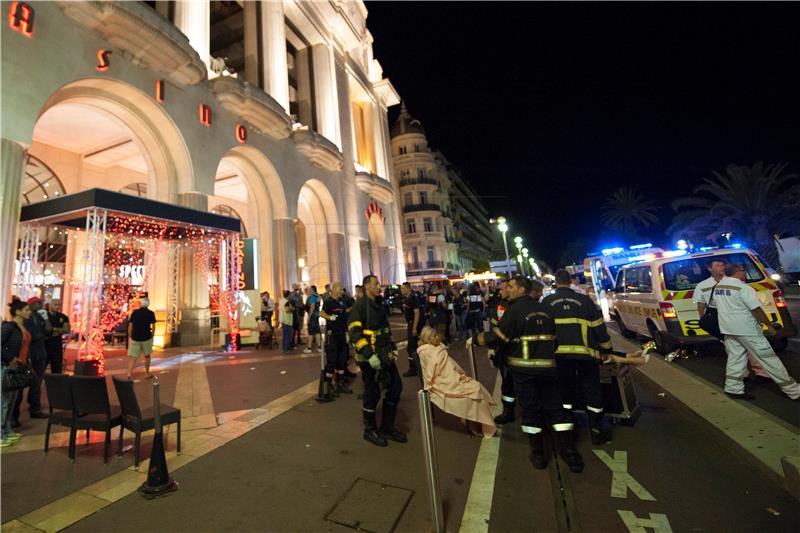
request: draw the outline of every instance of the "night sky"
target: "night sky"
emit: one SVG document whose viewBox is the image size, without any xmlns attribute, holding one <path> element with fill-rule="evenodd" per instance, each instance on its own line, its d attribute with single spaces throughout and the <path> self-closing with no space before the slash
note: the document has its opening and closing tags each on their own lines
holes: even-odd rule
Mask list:
<svg viewBox="0 0 800 533">
<path fill-rule="evenodd" d="M 660 205 L 661 226 L 644 232 L 654 243 L 669 244 L 665 231 L 672 219 L 671 199 L 691 194 L 695 185 L 730 163 L 789 162 L 788 171 L 800 172 L 800 3 L 705 4 L 453 3 L 367 2 L 369 28 L 375 38 L 374 53 L 414 116 L 422 121 L 432 147 L 441 149 L 480 193 L 492 216 L 504 215 L 511 221 L 511 235 L 522 234 L 533 253 L 556 266 L 563 243 L 584 237 L 594 249 L 611 244 L 636 244 L 602 229 L 598 210 L 608 193 L 621 185 L 635 187 Z M 392 121 L 399 111 L 398 106 L 389 111 Z"/>
</svg>

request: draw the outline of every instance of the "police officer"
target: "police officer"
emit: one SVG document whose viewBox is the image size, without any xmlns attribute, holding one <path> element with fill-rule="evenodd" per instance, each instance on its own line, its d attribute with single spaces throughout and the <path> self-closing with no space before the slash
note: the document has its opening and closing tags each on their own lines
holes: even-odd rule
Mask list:
<svg viewBox="0 0 800 533">
<path fill-rule="evenodd" d="M 495 423 L 500 425 L 514 421 L 515 417 L 515 408 L 516 402 L 513 379 L 509 373 L 506 357 L 506 352 L 509 351 L 510 345 L 502 344 L 495 348 L 491 357 L 500 374 L 501 380 L 501 400 L 503 408 L 503 412 L 494 418 Z M 498 297 L 494 299 L 495 306 L 489 308 L 489 312 L 490 332 L 499 327 L 499 322 L 502 318 L 508 305 L 508 280 L 503 279 L 500 283 L 498 293 Z"/>
<path fill-rule="evenodd" d="M 326 328 L 325 349 L 326 355 L 325 378 L 327 385 L 326 389 L 323 393 L 322 401 L 330 401 L 332 393 L 337 396 L 341 393 L 352 394 L 352 390 L 347 385 L 345 381 L 345 371 L 349 354 L 349 346 L 347 338 L 347 328 L 348 314 L 341 283 L 335 281 L 332 287 L 328 292 L 328 296 L 319 315 L 326 320 Z"/>
<path fill-rule="evenodd" d="M 406 282 L 401 285 L 400 291 L 403 298 L 403 307 L 404 315 L 407 325 L 407 345 L 409 368 L 407 372 L 403 374 L 403 377 L 412 377 L 418 375 L 417 360 L 418 336 L 424 324 L 424 320 L 421 310 L 421 303 L 418 296 L 412 289 L 410 283 Z"/>
<path fill-rule="evenodd" d="M 575 397 L 580 394 L 585 401 L 590 427 L 592 444 L 602 444 L 612 440 L 611 430 L 603 427 L 604 412 L 599 369 L 604 356 L 602 352 L 610 352 L 613 347 L 599 308 L 587 295 L 577 293 L 570 288 L 572 276 L 563 268 L 555 273 L 556 290 L 542 301 L 543 305 L 553 317 L 556 324 L 558 373 L 563 390 L 565 409 L 571 410 L 575 404 Z"/>
<path fill-rule="evenodd" d="M 394 426 L 398 404 L 402 390 L 402 381 L 395 363 L 397 356 L 396 346 L 392 340 L 388 317 L 384 307 L 377 303 L 375 299 L 380 293 L 380 287 L 376 276 L 368 275 L 363 279 L 365 296 L 357 300 L 349 315 L 349 326 L 350 338 L 354 345 L 357 361 L 361 370 L 364 387 L 363 401 L 364 439 L 378 446 L 388 446 L 387 438 L 402 443 L 407 441 L 406 435 L 399 431 Z M 381 396 L 381 387 L 385 389 L 381 426 L 379 430 L 376 420 L 376 408 Z"/>
<path fill-rule="evenodd" d="M 555 361 L 555 323 L 544 305 L 530 297 L 531 281 L 521 276 L 516 276 L 509 281 L 507 294 L 509 304 L 497 326 L 490 331 L 476 335 L 469 342 L 481 345 L 508 347 L 506 363 L 522 408 L 522 431 L 529 434 L 531 450 L 530 460 L 536 469 L 545 469 L 548 461 L 543 435 L 545 424 L 549 422 L 558 440 L 560 454 L 572 472 L 577 473 L 583 470 L 583 461 L 575 446 L 575 437 L 569 412 L 563 408 Z"/>
</svg>

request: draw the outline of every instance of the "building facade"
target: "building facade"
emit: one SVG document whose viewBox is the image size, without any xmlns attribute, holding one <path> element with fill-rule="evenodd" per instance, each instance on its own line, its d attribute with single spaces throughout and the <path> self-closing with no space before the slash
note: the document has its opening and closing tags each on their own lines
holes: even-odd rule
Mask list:
<svg viewBox="0 0 800 533">
<path fill-rule="evenodd" d="M 258 240 L 258 288 L 276 294 L 296 281 L 323 285 L 337 279 L 350 288 L 371 271 L 387 281 L 402 281 L 405 276 L 396 183 L 393 176 L 387 110 L 400 99 L 372 53 L 372 37 L 366 26 L 367 11 L 363 1 L 322 2 L 297 0 L 247 2 L 202 0 L 139 2 L 3 2 L 2 57 L 2 294 L 12 293 L 20 205 L 97 187 L 239 218 L 244 236 Z M 201 343 L 208 328 L 209 300 L 203 291 L 193 290 L 191 261 L 179 276 L 182 344 Z M 75 269 L 66 240 L 64 254 L 43 260 L 49 274 L 40 273 L 42 295 L 62 298 L 68 310 L 72 291 L 69 272 Z M 167 306 L 163 265 L 156 264 L 149 282 L 151 305 L 157 312 Z"/>
<path fill-rule="evenodd" d="M 409 281 L 416 282 L 437 277 L 459 276 L 472 271 L 489 259 L 494 243 L 488 213 L 481 203 L 475 191 L 463 178 L 457 168 L 448 161 L 442 153 L 430 148 L 421 122 L 412 117 L 403 103 L 400 114 L 391 129 L 391 144 L 394 166 L 394 174 L 399 185 L 399 200 L 402 219 L 403 243 L 406 271 Z"/>
</svg>

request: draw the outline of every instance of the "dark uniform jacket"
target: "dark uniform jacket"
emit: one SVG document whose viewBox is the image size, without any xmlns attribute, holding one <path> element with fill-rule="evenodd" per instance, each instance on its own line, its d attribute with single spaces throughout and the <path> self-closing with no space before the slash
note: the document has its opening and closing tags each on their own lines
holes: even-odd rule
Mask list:
<svg viewBox="0 0 800 533">
<path fill-rule="evenodd" d="M 555 321 L 557 340 L 557 347 L 556 352 L 559 358 L 565 358 L 583 360 L 603 360 L 602 353 L 611 352 L 612 344 L 599 308 L 588 296 L 576 292 L 568 288 L 557 288 L 555 292 L 543 299 L 542 304 Z"/>
<path fill-rule="evenodd" d="M 555 372 L 555 342 L 556 338 L 554 321 L 542 304 L 527 295 L 508 302 L 508 306 L 497 326 L 492 327 L 491 331 L 484 333 L 484 341 L 487 346 L 504 350 L 506 357 L 506 364 L 515 371 L 536 374 Z"/>
<path fill-rule="evenodd" d="M 345 302 L 341 299 L 336 299 L 332 297 L 328 297 L 328 299 L 324 302 L 322 310 L 328 315 L 337 317 L 332 321 L 328 320 L 326 323 L 326 331 L 328 334 L 337 333 L 343 334 L 347 332 L 348 324 L 348 313 Z"/>
<path fill-rule="evenodd" d="M 499 326 L 499 322 L 506 310 L 509 304 L 507 300 L 497 299 L 495 301 L 495 306 L 488 308 L 489 330 L 492 331 Z M 506 364 L 505 358 L 510 346 L 504 343 L 492 348 L 495 350 L 495 354 L 492 359 L 496 367 L 500 367 Z"/>
<path fill-rule="evenodd" d="M 364 296 L 356 301 L 350 312 L 348 325 L 351 342 L 354 344 L 357 362 L 364 362 L 369 360 L 371 356 L 377 354 L 384 366 L 394 359 L 393 353 L 397 348 L 392 340 L 388 317 L 385 308 L 374 300 Z"/>
</svg>

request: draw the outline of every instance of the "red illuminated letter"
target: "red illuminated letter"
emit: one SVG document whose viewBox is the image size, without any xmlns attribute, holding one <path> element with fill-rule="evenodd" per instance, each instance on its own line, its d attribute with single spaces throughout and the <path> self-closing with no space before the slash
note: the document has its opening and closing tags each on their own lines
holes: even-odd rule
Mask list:
<svg viewBox="0 0 800 533">
<path fill-rule="evenodd" d="M 9 23 L 10 27 L 28 37 L 32 36 L 34 25 L 34 10 L 30 5 L 24 2 L 12 2 L 9 13 Z"/>
<path fill-rule="evenodd" d="M 239 124 L 237 124 L 236 129 L 236 137 L 238 142 L 242 144 L 246 142 L 247 137 L 247 133 L 246 129 L 243 125 Z"/>
<path fill-rule="evenodd" d="M 155 85 L 155 94 L 156 100 L 160 103 L 164 102 L 164 80 L 156 80 Z"/>
<path fill-rule="evenodd" d="M 105 50 L 100 49 L 97 53 L 98 63 L 96 67 L 96 71 L 103 72 L 108 70 L 110 66 L 110 61 L 109 57 L 113 51 Z"/>
<path fill-rule="evenodd" d="M 199 117 L 201 124 L 206 125 L 204 126 L 210 127 L 211 123 L 211 108 L 204 104 L 199 104 Z"/>
</svg>

